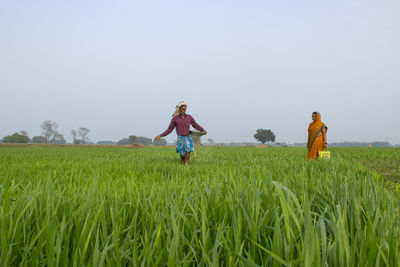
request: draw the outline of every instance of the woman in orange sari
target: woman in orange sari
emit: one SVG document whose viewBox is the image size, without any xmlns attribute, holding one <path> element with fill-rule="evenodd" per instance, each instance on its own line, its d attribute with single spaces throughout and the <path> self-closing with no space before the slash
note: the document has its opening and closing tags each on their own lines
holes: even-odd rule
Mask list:
<svg viewBox="0 0 400 267">
<path fill-rule="evenodd" d="M 308 151 L 307 156 L 307 160 L 313 159 L 317 159 L 319 155 L 319 151 L 324 151 L 327 147 L 327 140 L 326 136 L 327 128 L 323 122 L 321 120 L 321 116 L 319 112 L 313 112 L 312 114 L 312 118 L 313 122 L 310 123 L 308 130 L 308 140 L 307 145 Z"/>
</svg>

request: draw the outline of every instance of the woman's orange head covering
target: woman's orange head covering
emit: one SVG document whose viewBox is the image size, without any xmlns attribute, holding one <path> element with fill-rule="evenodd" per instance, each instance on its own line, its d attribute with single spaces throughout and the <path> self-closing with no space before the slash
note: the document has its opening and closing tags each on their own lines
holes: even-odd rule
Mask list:
<svg viewBox="0 0 400 267">
<path fill-rule="evenodd" d="M 321 114 L 319 112 L 315 112 L 316 116 L 316 117 L 315 121 L 312 122 L 321 121 Z"/>
</svg>

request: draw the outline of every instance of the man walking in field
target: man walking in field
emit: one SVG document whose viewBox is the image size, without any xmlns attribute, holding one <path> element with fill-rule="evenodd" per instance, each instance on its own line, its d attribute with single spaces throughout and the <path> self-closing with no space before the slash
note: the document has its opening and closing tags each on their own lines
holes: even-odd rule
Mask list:
<svg viewBox="0 0 400 267">
<path fill-rule="evenodd" d="M 172 119 L 167 130 L 161 134 L 154 138 L 158 140 L 162 137 L 166 136 L 172 132 L 174 128 L 176 128 L 177 136 L 177 140 L 176 153 L 180 153 L 181 161 L 182 164 L 189 164 L 190 156 L 190 152 L 193 152 L 193 141 L 190 135 L 190 124 L 196 129 L 206 134 L 207 132 L 198 124 L 196 122 L 192 116 L 186 113 L 187 107 L 187 103 L 183 101 L 178 103 Z"/>
</svg>

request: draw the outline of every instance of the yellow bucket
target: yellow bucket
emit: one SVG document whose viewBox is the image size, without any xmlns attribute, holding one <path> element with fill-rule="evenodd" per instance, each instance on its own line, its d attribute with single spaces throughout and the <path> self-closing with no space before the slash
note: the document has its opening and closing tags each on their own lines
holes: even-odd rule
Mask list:
<svg viewBox="0 0 400 267">
<path fill-rule="evenodd" d="M 331 158 L 331 154 L 330 151 L 320 151 L 319 154 L 319 158 L 322 159 L 329 159 Z"/>
</svg>

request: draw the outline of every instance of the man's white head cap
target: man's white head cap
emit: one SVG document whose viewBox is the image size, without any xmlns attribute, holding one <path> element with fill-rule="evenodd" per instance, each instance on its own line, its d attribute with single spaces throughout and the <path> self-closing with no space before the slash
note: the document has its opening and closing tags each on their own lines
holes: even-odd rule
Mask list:
<svg viewBox="0 0 400 267">
<path fill-rule="evenodd" d="M 187 103 L 184 101 L 179 102 L 176 106 L 176 110 L 173 114 L 172 116 L 175 116 L 179 114 L 179 111 L 182 106 L 187 106 Z"/>
</svg>

